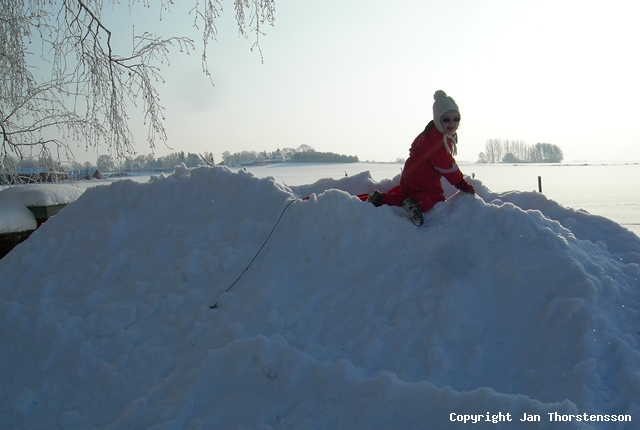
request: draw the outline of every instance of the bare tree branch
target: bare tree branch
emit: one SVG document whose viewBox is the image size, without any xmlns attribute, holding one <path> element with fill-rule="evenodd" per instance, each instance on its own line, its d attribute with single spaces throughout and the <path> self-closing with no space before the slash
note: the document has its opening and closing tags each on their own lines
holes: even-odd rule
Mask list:
<svg viewBox="0 0 640 430">
<path fill-rule="evenodd" d="M 136 109 L 142 112 L 149 147 L 153 150 L 158 139 L 166 144 L 167 136 L 164 126 L 164 108 L 161 104 L 157 84 L 163 82 L 161 66 L 168 66 L 170 53 L 176 50 L 188 54 L 196 49 L 194 41 L 186 37 L 176 36 L 165 38 L 146 32 L 133 35 L 131 52 L 120 53 L 113 43 L 112 30 L 102 17 L 104 6 L 118 7 L 118 0 L 0 0 L 0 70 L 4 70 L 0 82 L 0 168 L 6 169 L 12 157 L 21 160 L 26 156 L 52 159 L 52 154 L 72 156 L 71 146 L 76 145 L 91 148 L 105 148 L 117 161 L 135 152 L 130 113 Z M 239 32 L 242 36 L 255 35 L 255 41 L 251 49 L 257 48 L 262 58 L 259 41 L 265 25 L 274 25 L 275 0 L 233 0 Z M 195 5 L 191 10 L 196 28 L 202 27 L 203 44 L 202 71 L 210 77 L 207 60 L 207 45 L 217 37 L 216 21 L 223 9 L 219 0 L 195 0 Z M 136 3 L 150 9 L 150 0 L 128 0 L 129 12 Z M 160 0 L 160 14 L 169 13 L 172 0 Z M 37 54 L 30 50 L 35 46 L 40 46 Z"/>
</svg>

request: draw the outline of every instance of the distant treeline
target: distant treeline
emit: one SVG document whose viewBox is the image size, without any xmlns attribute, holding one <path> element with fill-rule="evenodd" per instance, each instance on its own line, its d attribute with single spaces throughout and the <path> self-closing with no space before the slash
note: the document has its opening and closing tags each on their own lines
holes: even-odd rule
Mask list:
<svg viewBox="0 0 640 430">
<path fill-rule="evenodd" d="M 97 160 L 96 168 L 102 172 L 120 170 L 124 172 L 147 171 L 171 171 L 178 165 L 183 163 L 188 167 L 195 167 L 208 164 L 213 161 L 213 157 L 212 153 L 206 151 L 201 154 L 187 153 L 180 151 L 156 158 L 153 154 L 143 155 L 139 155 L 135 157 L 125 157 L 119 164 L 109 155 L 100 155 Z M 86 168 L 91 166 L 84 166 L 91 163 L 86 163 L 81 167 Z M 202 158 L 203 156 L 207 161 L 206 163 Z"/>
<path fill-rule="evenodd" d="M 356 163 L 359 161 L 357 156 L 350 156 L 327 152 L 308 151 L 306 152 L 298 152 L 293 154 L 290 161 L 296 163 Z"/>
<path fill-rule="evenodd" d="M 245 165 L 279 163 L 287 162 L 300 163 L 354 163 L 359 162 L 358 156 L 350 156 L 327 152 L 321 152 L 315 151 L 310 145 L 302 145 L 296 149 L 290 148 L 276 149 L 278 150 L 270 152 L 264 151 L 259 152 L 251 151 L 245 151 L 234 153 L 226 151 L 222 154 L 222 164 L 231 167 Z"/>
<path fill-rule="evenodd" d="M 521 141 L 511 140 L 489 139 L 485 145 L 485 151 L 479 154 L 478 163 L 558 163 L 562 162 L 564 156 L 562 151 L 558 146 L 547 143 L 538 143 L 532 146 Z"/>
<path fill-rule="evenodd" d="M 64 166 L 54 162 L 50 157 L 25 157 L 19 160 L 11 157 L 6 157 L 4 162 L 0 162 L 0 173 L 6 174 L 27 172 L 32 173 L 56 171 L 57 172 L 68 172 L 75 177 L 90 177 L 95 170 L 102 172 L 109 172 L 170 171 L 183 162 L 187 167 L 194 167 L 217 164 L 212 153 L 207 151 L 197 154 L 180 151 L 156 158 L 153 154 L 132 156 L 127 156 L 120 160 L 116 160 L 110 155 L 104 154 L 98 156 L 95 165 L 90 162 L 79 163 L 74 162 Z M 358 156 L 350 156 L 327 152 L 318 152 L 308 145 L 302 145 L 296 149 L 290 148 L 278 149 L 272 152 L 265 152 L 245 151 L 234 153 L 225 151 L 219 164 L 233 167 L 246 165 L 290 162 L 299 163 L 354 163 L 359 162 Z"/>
<path fill-rule="evenodd" d="M 98 155 L 95 165 L 90 162 L 62 164 L 49 156 L 27 157 L 19 158 L 7 156 L 4 160 L 0 160 L 0 184 L 8 183 L 55 182 L 69 178 L 84 179 L 101 176 L 121 176 L 131 172 L 138 172 L 142 171 L 157 172 L 171 171 L 183 162 L 187 167 L 194 167 L 206 165 L 212 165 L 214 161 L 212 153 L 206 151 L 200 154 L 187 153 L 180 151 L 157 158 L 152 154 L 133 157 L 127 156 L 117 162 L 109 155 Z"/>
</svg>

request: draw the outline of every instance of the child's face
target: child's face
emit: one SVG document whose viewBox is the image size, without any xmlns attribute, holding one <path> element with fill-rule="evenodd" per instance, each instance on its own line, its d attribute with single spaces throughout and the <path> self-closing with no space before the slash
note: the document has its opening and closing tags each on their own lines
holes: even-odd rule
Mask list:
<svg viewBox="0 0 640 430">
<path fill-rule="evenodd" d="M 446 132 L 446 134 L 453 135 L 457 130 L 459 125 L 460 117 L 459 112 L 452 110 L 445 112 L 440 118 L 442 130 Z"/>
</svg>

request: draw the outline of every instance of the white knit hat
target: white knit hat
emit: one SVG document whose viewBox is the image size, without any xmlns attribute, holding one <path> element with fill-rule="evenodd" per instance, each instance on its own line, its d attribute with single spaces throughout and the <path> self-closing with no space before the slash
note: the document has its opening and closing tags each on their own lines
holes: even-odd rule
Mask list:
<svg viewBox="0 0 640 430">
<path fill-rule="evenodd" d="M 434 123 L 436 127 L 441 133 L 446 134 L 442 129 L 440 118 L 441 119 L 442 115 L 451 110 L 455 111 L 459 113 L 459 109 L 454 99 L 450 97 L 442 90 L 437 90 L 434 95 L 433 114 Z"/>
</svg>

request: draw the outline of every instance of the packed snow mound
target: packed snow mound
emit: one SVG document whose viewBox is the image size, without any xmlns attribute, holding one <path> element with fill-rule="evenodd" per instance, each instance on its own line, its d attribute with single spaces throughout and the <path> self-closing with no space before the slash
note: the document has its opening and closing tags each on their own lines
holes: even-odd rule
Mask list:
<svg viewBox="0 0 640 430">
<path fill-rule="evenodd" d="M 7 428 L 124 429 L 294 428 L 583 429 L 633 428 L 633 423 L 575 421 L 583 414 L 640 419 L 640 239 L 607 219 L 567 209 L 535 193 L 494 194 L 472 179 L 479 195 L 453 194 L 426 214 L 424 227 L 415 227 L 401 208 L 372 206 L 350 195 L 376 187 L 367 173 L 333 183 L 324 191 L 317 183 L 308 200 L 276 181 L 219 168 L 181 169 L 143 184 L 127 180 L 91 188 L 0 261 L 0 366 L 0 418 Z M 538 423 L 519 422 L 524 415 L 542 418 Z M 553 416 L 574 417 L 570 422 L 550 421 Z M 394 180 L 378 185 L 390 188 Z M 337 189 L 346 184 L 351 193 Z"/>
</svg>

